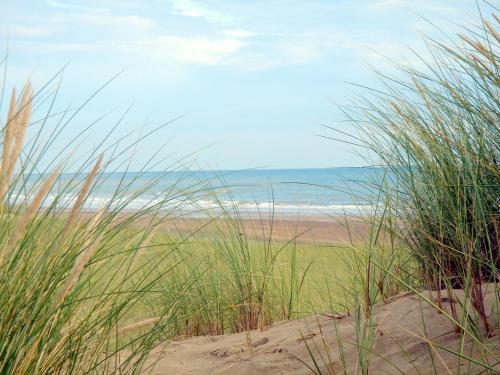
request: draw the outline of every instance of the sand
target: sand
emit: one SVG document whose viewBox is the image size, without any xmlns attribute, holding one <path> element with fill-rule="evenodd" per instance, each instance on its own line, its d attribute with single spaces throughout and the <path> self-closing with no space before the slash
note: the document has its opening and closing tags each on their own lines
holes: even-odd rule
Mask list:
<svg viewBox="0 0 500 375">
<path fill-rule="evenodd" d="M 351 216 L 344 217 L 340 216 L 334 217 L 323 215 L 304 215 L 297 217 L 290 215 L 275 215 L 271 221 L 269 215 L 258 218 L 251 216 L 242 216 L 238 221 L 248 238 L 260 240 L 268 240 L 271 235 L 274 242 L 285 242 L 293 240 L 300 244 L 323 245 L 344 245 L 351 242 L 358 243 L 366 239 L 368 231 L 368 225 L 362 219 Z M 160 226 L 160 230 L 170 234 L 190 235 L 194 232 L 200 232 L 205 238 L 209 238 L 213 235 L 219 235 L 220 228 L 228 228 L 227 224 L 220 224 L 231 219 L 220 218 L 216 220 L 211 220 L 204 218 L 172 216 L 167 218 Z M 97 211 L 88 210 L 80 214 L 80 219 L 89 220 Z M 150 216 L 135 221 L 138 226 L 149 224 Z M 118 221 L 128 218 L 131 214 L 123 213 L 117 216 Z"/>
<path fill-rule="evenodd" d="M 318 365 L 325 374 L 355 374 L 358 360 L 357 351 L 355 347 L 355 331 L 354 316 L 345 314 L 318 314 L 291 321 L 277 323 L 267 329 L 220 336 L 196 337 L 162 344 L 149 359 L 149 373 L 157 374 L 194 375 L 223 374 L 312 374 L 315 368 L 305 342 L 315 354 Z M 375 307 L 375 333 L 369 368 L 369 374 L 434 374 L 433 363 L 437 374 L 455 374 L 460 366 L 464 373 L 479 374 L 483 368 L 465 359 L 459 364 L 456 356 L 441 348 L 456 350 L 460 344 L 460 336 L 452 325 L 445 317 L 416 295 L 407 293 L 395 297 Z M 500 357 L 500 343 L 497 329 L 494 337 L 486 339 L 490 352 L 489 361 L 500 373 L 500 365 L 495 363 Z M 485 290 L 489 315 L 494 326 L 498 328 L 498 311 L 494 307 L 492 287 Z M 477 359 L 478 354 L 470 339 L 465 339 L 464 353 Z M 336 330 L 343 339 L 346 368 L 344 369 L 340 357 Z M 444 306 L 449 312 L 450 302 L 447 298 L 442 298 Z M 458 290 L 457 294 L 459 301 L 463 293 Z"/>
<path fill-rule="evenodd" d="M 368 225 L 357 218 L 351 217 L 335 217 L 317 216 L 304 216 L 296 218 L 290 216 L 276 217 L 272 220 L 268 218 L 256 218 L 246 217 L 241 219 L 239 223 L 248 237 L 266 241 L 271 236 L 274 241 L 289 241 L 293 239 L 298 243 L 319 245 L 326 244 L 330 245 L 343 244 L 351 242 L 358 242 L 365 238 L 368 231 Z M 204 235 L 210 237 L 210 234 L 216 233 L 214 229 L 215 222 L 207 225 L 208 220 L 197 218 L 184 218 L 174 217 L 167 220 L 161 227 L 168 232 L 177 232 L 182 234 L 190 233 L 202 227 Z M 219 228 L 225 225 L 220 226 L 221 221 L 226 219 L 219 219 Z M 346 219 L 349 227 L 349 231 L 346 226 Z"/>
</svg>

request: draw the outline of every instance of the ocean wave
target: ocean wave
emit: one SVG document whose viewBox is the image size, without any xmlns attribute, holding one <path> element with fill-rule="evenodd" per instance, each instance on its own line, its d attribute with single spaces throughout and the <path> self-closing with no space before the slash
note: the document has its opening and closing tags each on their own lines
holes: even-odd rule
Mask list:
<svg viewBox="0 0 500 375">
<path fill-rule="evenodd" d="M 162 198 L 159 194 L 147 197 L 123 196 L 119 197 L 103 196 L 91 196 L 83 205 L 82 210 L 98 210 L 105 207 L 111 210 L 120 209 L 124 211 L 132 211 L 156 207 L 166 210 L 176 211 L 186 215 L 198 215 L 205 212 L 225 213 L 262 213 L 295 214 L 299 213 L 306 214 L 357 214 L 370 212 L 374 207 L 368 204 L 356 204 L 351 202 L 321 203 L 265 201 L 260 202 L 254 201 L 223 200 L 211 199 L 190 199 L 182 197 L 170 198 Z M 74 205 L 77 198 L 75 194 L 68 194 L 64 195 L 48 195 L 43 203 L 43 208 L 54 206 L 61 209 L 68 209 Z M 11 203 L 17 204 L 30 202 L 30 198 L 22 194 L 15 196 L 11 196 Z"/>
</svg>

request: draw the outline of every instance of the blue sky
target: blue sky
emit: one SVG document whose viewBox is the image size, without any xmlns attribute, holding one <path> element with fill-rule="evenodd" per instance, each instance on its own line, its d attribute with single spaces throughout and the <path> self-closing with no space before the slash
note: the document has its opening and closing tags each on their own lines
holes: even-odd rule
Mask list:
<svg viewBox="0 0 500 375">
<path fill-rule="evenodd" d="M 341 116 L 332 103 L 346 104 L 357 91 L 345 82 L 377 85 L 369 65 L 390 73 L 393 69 L 387 58 L 417 66 L 419 62 L 406 48 L 411 45 L 425 57 L 421 33 L 436 35 L 436 30 L 422 18 L 428 19 L 450 34 L 460 29 L 455 23 L 472 24 L 477 17 L 476 1 L 381 0 L 277 1 L 130 0 L 72 1 L 66 0 L 26 1 L 0 0 L 0 47 L 9 51 L 7 85 L 20 84 L 30 75 L 36 87 L 40 87 L 68 62 L 56 107 L 62 109 L 82 101 L 117 72 L 126 69 L 72 121 L 71 129 L 62 137 L 67 139 L 101 115 L 106 116 L 85 141 L 90 148 L 132 102 L 133 106 L 119 132 L 151 127 L 181 115 L 186 115 L 144 143 L 144 150 L 154 150 L 171 140 L 162 152 L 177 157 L 194 152 L 199 167 L 229 169 L 264 167 L 282 168 L 346 166 L 360 165 L 364 162 L 347 147 L 317 136 L 328 132 L 317 124 L 340 120 Z M 137 163 L 141 163 L 142 153 L 137 152 Z"/>
</svg>

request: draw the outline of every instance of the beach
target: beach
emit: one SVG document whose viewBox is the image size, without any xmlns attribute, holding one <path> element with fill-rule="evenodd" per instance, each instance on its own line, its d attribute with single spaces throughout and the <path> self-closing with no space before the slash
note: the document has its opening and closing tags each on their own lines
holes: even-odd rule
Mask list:
<svg viewBox="0 0 500 375">
<path fill-rule="evenodd" d="M 500 18 L 494 5 L 485 0 L 449 2 L 394 0 L 360 1 L 215 1 L 197 0 L 113 1 L 51 0 L 37 2 L 0 0 L 0 33 L 6 41 L 0 63 L 0 375 L 170 375 L 496 375 L 500 374 Z"/>
</svg>

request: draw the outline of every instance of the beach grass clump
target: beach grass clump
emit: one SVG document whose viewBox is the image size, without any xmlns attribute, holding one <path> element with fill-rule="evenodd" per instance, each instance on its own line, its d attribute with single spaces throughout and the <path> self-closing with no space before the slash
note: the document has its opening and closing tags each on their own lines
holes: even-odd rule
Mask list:
<svg viewBox="0 0 500 375">
<path fill-rule="evenodd" d="M 366 374 L 371 372 L 370 362 L 377 351 L 377 338 L 380 313 L 376 311 L 378 306 L 410 289 L 419 287 L 419 280 L 415 262 L 411 254 L 389 229 L 395 219 L 389 202 L 377 202 L 374 212 L 358 219 L 363 221 L 366 233 L 353 242 L 338 248 L 340 256 L 331 266 L 333 270 L 325 279 L 329 292 L 327 298 L 327 310 L 332 317 L 334 340 L 329 339 L 320 329 L 321 340 L 309 342 L 304 341 L 313 365 L 304 363 L 313 374 L 357 373 Z M 346 336 L 337 323 L 348 317 L 353 317 L 353 337 Z M 355 370 L 351 372 L 346 353 L 355 353 Z M 349 220 L 345 220 L 345 226 L 353 238 L 355 233 L 349 224 Z M 342 270 L 344 274 L 340 275 L 337 270 Z M 343 370 L 339 370 L 335 370 L 336 366 Z"/>
<path fill-rule="evenodd" d="M 474 28 L 464 30 L 456 43 L 429 42 L 429 59 L 420 61 L 425 65 L 421 70 L 402 66 L 396 78 L 382 76 L 385 91 L 375 90 L 349 113 L 359 132 L 358 141 L 387 168 L 392 182 L 380 187 L 387 195 L 396 217 L 395 224 L 389 230 L 411 251 L 419 265 L 424 284 L 434 290 L 447 289 L 452 301 L 454 288 L 465 290 L 482 326 L 482 335 L 492 336 L 496 329 L 490 326 L 483 301 L 483 283 L 498 283 L 500 263 L 500 175 L 499 48 L 498 18 L 493 14 L 491 20 L 481 19 L 481 24 Z M 453 306 L 452 315 L 458 320 L 457 309 L 467 309 L 467 306 Z"/>
<path fill-rule="evenodd" d="M 181 242 L 181 246 L 171 255 L 181 263 L 173 269 L 169 278 L 164 280 L 162 287 L 166 292 L 162 298 L 167 299 L 183 296 L 176 301 L 179 313 L 169 328 L 174 336 L 216 335 L 251 330 L 268 326 L 275 321 L 294 318 L 304 313 L 304 302 L 313 292 L 305 296 L 302 292 L 310 265 L 305 256 L 298 256 L 297 251 L 303 253 L 315 250 L 296 243 L 292 235 L 291 241 L 274 241 L 272 234 L 266 232 L 266 239 L 255 239 L 254 234 L 260 229 L 244 224 L 241 218 L 225 214 L 209 221 L 198 233 L 189 233 L 161 232 L 154 237 L 152 242 Z M 158 301 L 151 301 L 152 306 L 157 305 Z"/>
<path fill-rule="evenodd" d="M 371 227 L 364 251 L 352 246 L 351 260 L 345 264 L 352 273 L 352 303 L 356 337 L 351 344 L 336 328 L 337 350 L 333 351 L 326 345 L 307 346 L 314 365 L 309 369 L 318 374 L 335 374 L 328 365 L 334 359 L 339 361 L 345 374 L 349 371 L 343 355 L 346 345 L 353 345 L 357 356 L 355 373 L 367 374 L 372 371 L 370 359 L 378 355 L 375 334 L 380 317 L 374 315 L 373 303 L 385 301 L 384 290 L 388 287 L 396 293 L 410 291 L 419 301 L 422 312 L 428 306 L 450 323 L 450 334 L 456 334 L 461 344 L 454 347 L 443 346 L 431 332 L 426 332 L 426 322 L 423 318 L 424 332 L 407 332 L 422 338 L 422 345 L 428 345 L 431 360 L 426 371 L 437 374 L 441 359 L 432 352 L 436 347 L 456 356 L 455 368 L 461 373 L 494 373 L 497 366 L 498 336 L 500 257 L 500 100 L 499 53 L 500 35 L 497 30 L 500 20 L 494 13 L 489 21 L 481 16 L 479 25 L 464 30 L 455 42 L 451 38 L 445 42 L 428 39 L 429 54 L 416 56 L 422 68 L 400 66 L 395 76 L 380 75 L 382 87 L 365 92 L 354 105 L 342 109 L 357 131 L 354 135 L 339 131 L 342 136 L 350 136 L 348 142 L 358 144 L 371 164 L 381 165 L 386 171 L 383 180 L 372 183 L 374 215 L 365 216 Z M 400 261 L 403 254 L 410 255 L 409 261 Z M 485 302 L 487 293 L 494 300 Z"/>
<path fill-rule="evenodd" d="M 13 90 L 6 119 L 1 126 L 2 154 L 0 174 L 0 306 L 0 374 L 52 373 L 124 373 L 137 371 L 142 368 L 149 353 L 158 342 L 167 338 L 165 329 L 175 312 L 174 298 L 155 311 L 155 315 L 146 319 L 134 312 L 143 310 L 143 302 L 148 295 L 154 294 L 175 265 L 171 260 L 171 254 L 177 244 L 162 244 L 162 249 L 153 260 L 143 261 L 141 254 L 158 227 L 172 212 L 169 195 L 129 214 L 127 204 L 142 191 L 130 191 L 125 183 L 117 187 L 112 199 L 93 211 L 83 214 L 96 189 L 105 177 L 102 172 L 108 168 L 115 156 L 107 158 L 97 151 L 82 162 L 74 173 L 64 175 L 67 159 L 42 165 L 39 162 L 54 138 L 44 138 L 40 136 L 42 130 L 36 130 L 27 147 L 26 140 L 37 95 L 27 83 L 18 96 Z"/>
</svg>

